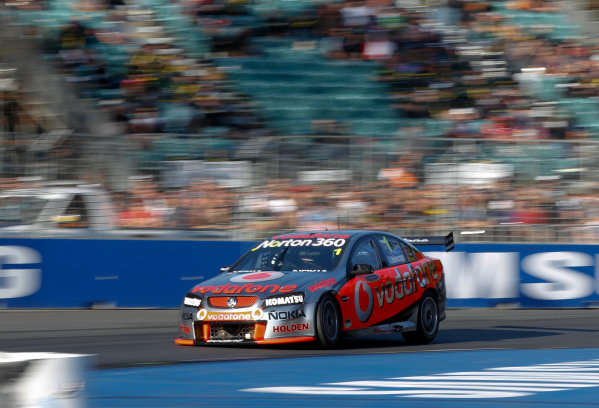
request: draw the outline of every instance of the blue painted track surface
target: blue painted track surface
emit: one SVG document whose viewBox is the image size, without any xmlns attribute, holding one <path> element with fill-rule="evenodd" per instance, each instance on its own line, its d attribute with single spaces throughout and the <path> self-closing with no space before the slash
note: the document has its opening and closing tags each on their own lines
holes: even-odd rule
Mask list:
<svg viewBox="0 0 599 408">
<path fill-rule="evenodd" d="M 499 350 L 453 351 L 288 358 L 183 364 L 175 365 L 96 370 L 89 373 L 88 380 L 89 407 L 335 407 L 489 407 L 531 408 L 544 407 L 582 407 L 599 406 L 599 348 L 585 349 Z"/>
</svg>

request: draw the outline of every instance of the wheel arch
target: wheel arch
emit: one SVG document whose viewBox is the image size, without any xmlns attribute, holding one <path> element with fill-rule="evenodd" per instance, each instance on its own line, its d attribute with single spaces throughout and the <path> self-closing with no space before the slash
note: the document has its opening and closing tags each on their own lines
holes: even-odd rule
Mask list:
<svg viewBox="0 0 599 408">
<path fill-rule="evenodd" d="M 439 297 L 438 292 L 436 288 L 432 287 L 429 287 L 424 291 L 420 297 L 421 300 L 427 293 L 431 293 L 435 298 L 435 299 L 438 303 Z"/>
<path fill-rule="evenodd" d="M 342 310 L 340 303 L 337 298 L 337 296 L 338 292 L 334 290 L 326 290 L 321 293 L 318 298 L 314 304 L 317 305 L 321 300 L 324 296 L 328 295 L 332 297 L 335 302 L 337 308 L 337 312 L 338 312 L 340 317 L 342 318 L 343 317 Z M 316 312 L 316 308 L 315 306 L 315 310 Z"/>
</svg>

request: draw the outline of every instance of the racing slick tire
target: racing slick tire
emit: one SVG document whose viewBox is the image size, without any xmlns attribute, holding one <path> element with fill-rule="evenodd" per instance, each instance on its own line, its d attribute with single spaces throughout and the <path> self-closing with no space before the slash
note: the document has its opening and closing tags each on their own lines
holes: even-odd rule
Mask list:
<svg viewBox="0 0 599 408">
<path fill-rule="evenodd" d="M 317 305 L 315 318 L 316 324 L 316 337 L 321 346 L 325 348 L 332 348 L 339 342 L 341 324 L 339 308 L 336 302 L 332 296 L 326 293 L 319 301 Z"/>
<path fill-rule="evenodd" d="M 422 344 L 430 342 L 436 337 L 439 327 L 439 316 L 438 305 L 436 297 L 429 291 L 424 294 L 419 303 L 417 321 L 417 327 L 416 331 L 404 332 L 401 334 L 406 342 L 412 344 Z"/>
</svg>

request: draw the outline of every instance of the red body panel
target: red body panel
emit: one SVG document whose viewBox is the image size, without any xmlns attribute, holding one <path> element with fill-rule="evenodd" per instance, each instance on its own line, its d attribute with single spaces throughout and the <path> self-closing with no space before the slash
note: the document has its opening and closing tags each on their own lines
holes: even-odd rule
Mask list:
<svg viewBox="0 0 599 408">
<path fill-rule="evenodd" d="M 386 320 L 405 310 L 414 303 L 418 302 L 425 290 L 434 289 L 443 276 L 441 261 L 424 257 L 414 262 L 377 270 L 373 274 L 357 276 L 349 281 L 338 293 L 336 297 L 341 308 L 343 325 L 342 331 L 364 328 L 377 324 Z"/>
</svg>

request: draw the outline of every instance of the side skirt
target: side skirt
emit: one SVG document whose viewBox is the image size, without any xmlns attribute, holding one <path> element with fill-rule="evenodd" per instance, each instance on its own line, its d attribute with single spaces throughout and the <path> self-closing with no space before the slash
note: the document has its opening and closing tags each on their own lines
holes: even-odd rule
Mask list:
<svg viewBox="0 0 599 408">
<path fill-rule="evenodd" d="M 403 332 L 416 331 L 417 315 L 418 308 L 415 308 L 410 311 L 409 315 L 402 316 L 405 320 L 375 325 L 366 328 L 344 331 L 340 333 L 344 336 L 365 336 L 378 335 Z"/>
</svg>

